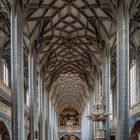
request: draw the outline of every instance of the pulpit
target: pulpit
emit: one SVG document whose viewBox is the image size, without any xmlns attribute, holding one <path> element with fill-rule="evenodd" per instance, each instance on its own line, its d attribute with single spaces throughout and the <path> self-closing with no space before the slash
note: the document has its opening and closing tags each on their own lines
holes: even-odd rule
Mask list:
<svg viewBox="0 0 140 140">
<path fill-rule="evenodd" d="M 105 140 L 105 133 L 106 131 L 104 127 L 103 129 L 103 125 L 105 121 L 106 121 L 109 116 L 109 113 L 105 112 L 104 109 L 105 105 L 104 107 L 103 96 L 101 95 L 99 96 L 97 101 L 93 107 L 94 111 L 93 109 L 93 113 L 92 111 L 89 116 L 87 116 L 89 119 L 90 120 L 94 122 L 95 122 L 96 126 L 98 126 L 93 132 L 93 134 L 94 140 Z"/>
</svg>

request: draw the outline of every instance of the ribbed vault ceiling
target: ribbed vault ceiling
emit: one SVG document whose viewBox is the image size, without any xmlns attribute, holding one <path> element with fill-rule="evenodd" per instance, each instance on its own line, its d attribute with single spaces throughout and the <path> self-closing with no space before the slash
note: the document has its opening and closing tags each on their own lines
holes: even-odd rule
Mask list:
<svg viewBox="0 0 140 140">
<path fill-rule="evenodd" d="M 28 32 L 31 36 L 31 42 L 34 43 L 34 40 L 38 40 L 38 46 L 37 44 L 39 58 L 38 59 L 40 64 L 43 70 L 45 71 L 48 84 L 52 81 L 51 89 L 52 99 L 56 109 L 59 111 L 68 106 L 75 107 L 78 111 L 82 112 L 84 108 L 86 101 L 88 98 L 88 84 L 92 85 L 94 80 L 94 67 L 100 64 L 101 60 L 101 55 L 103 47 L 103 40 L 107 40 L 109 41 L 104 43 L 111 43 L 111 47 L 115 41 L 115 23 L 113 15 L 109 12 L 109 8 L 108 3 L 104 1 L 101 5 L 93 0 L 45 0 L 39 5 L 32 0 L 27 7 L 27 13 L 26 20 L 28 23 L 24 30 L 28 37 Z"/>
<path fill-rule="evenodd" d="M 87 85 L 81 79 L 78 74 L 74 74 L 69 73 L 65 74 L 61 74 L 57 80 L 58 81 L 54 82 L 51 88 L 51 92 L 50 93 L 54 104 L 57 111 L 58 110 L 60 113 L 64 108 L 68 107 L 72 107 L 78 109 L 79 112 L 82 112 L 86 103 L 87 98 L 89 97 L 89 93 Z"/>
<path fill-rule="evenodd" d="M 116 76 L 116 55 L 115 51 L 116 45 L 116 23 L 117 7 L 120 3 L 120 1 L 112 0 L 24 0 L 24 39 L 25 61 L 25 77 L 27 77 L 28 67 L 28 57 L 29 47 L 35 48 L 37 55 L 38 63 L 40 67 L 43 74 L 44 81 L 45 81 L 50 89 L 51 98 L 55 106 L 58 111 L 62 110 L 65 107 L 70 106 L 76 108 L 81 111 L 84 109 L 85 103 L 89 95 L 89 87 L 94 85 L 94 74 L 102 62 L 103 52 L 105 48 L 109 48 L 111 52 L 112 64 L 112 77 Z M 1 19 L 0 24 L 1 36 L 3 36 L 3 42 L 2 46 L 4 51 L 4 57 L 8 59 L 9 55 L 10 31 L 10 24 L 9 20 L 10 14 L 10 2 L 7 0 L 2 0 L 1 3 L 0 15 Z M 131 44 L 130 46 L 131 52 L 137 52 L 138 41 L 137 37 L 135 37 L 140 28 L 140 0 L 130 0 L 130 40 Z"/>
</svg>

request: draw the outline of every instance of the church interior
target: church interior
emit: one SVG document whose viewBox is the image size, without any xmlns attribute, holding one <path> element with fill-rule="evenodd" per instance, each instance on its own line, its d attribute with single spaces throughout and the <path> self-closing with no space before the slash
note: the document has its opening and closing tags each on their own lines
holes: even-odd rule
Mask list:
<svg viewBox="0 0 140 140">
<path fill-rule="evenodd" d="M 140 0 L 0 0 L 0 140 L 140 140 Z"/>
</svg>

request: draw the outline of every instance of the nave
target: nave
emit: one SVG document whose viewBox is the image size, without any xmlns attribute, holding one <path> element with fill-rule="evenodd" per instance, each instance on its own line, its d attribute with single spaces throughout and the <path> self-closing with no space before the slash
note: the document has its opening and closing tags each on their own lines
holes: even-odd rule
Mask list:
<svg viewBox="0 0 140 140">
<path fill-rule="evenodd" d="M 0 3 L 0 140 L 140 140 L 140 45 L 140 0 L 1 0 Z"/>
</svg>

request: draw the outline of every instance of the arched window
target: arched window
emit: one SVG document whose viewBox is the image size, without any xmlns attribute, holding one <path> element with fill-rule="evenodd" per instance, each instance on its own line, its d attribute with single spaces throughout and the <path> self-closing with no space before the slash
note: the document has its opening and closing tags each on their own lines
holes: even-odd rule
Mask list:
<svg viewBox="0 0 140 140">
<path fill-rule="evenodd" d="M 130 107 L 134 106 L 137 102 L 136 89 L 136 60 L 133 60 L 132 63 L 130 70 Z"/>
<path fill-rule="evenodd" d="M 6 132 L 4 132 L 2 136 L 2 140 L 10 140 L 10 137 L 8 133 Z"/>
<path fill-rule="evenodd" d="M 10 140 L 10 136 L 8 130 L 3 122 L 0 121 L 0 139 L 3 140 Z"/>
<path fill-rule="evenodd" d="M 110 114 L 109 118 L 110 120 L 113 119 L 113 102 L 112 89 L 109 95 L 109 112 Z"/>
<path fill-rule="evenodd" d="M 29 108 L 29 90 L 27 88 L 26 93 L 26 104 Z"/>
<path fill-rule="evenodd" d="M 3 79 L 4 83 L 8 86 L 9 85 L 9 81 L 8 70 L 8 66 L 5 60 L 3 58 Z"/>
</svg>

